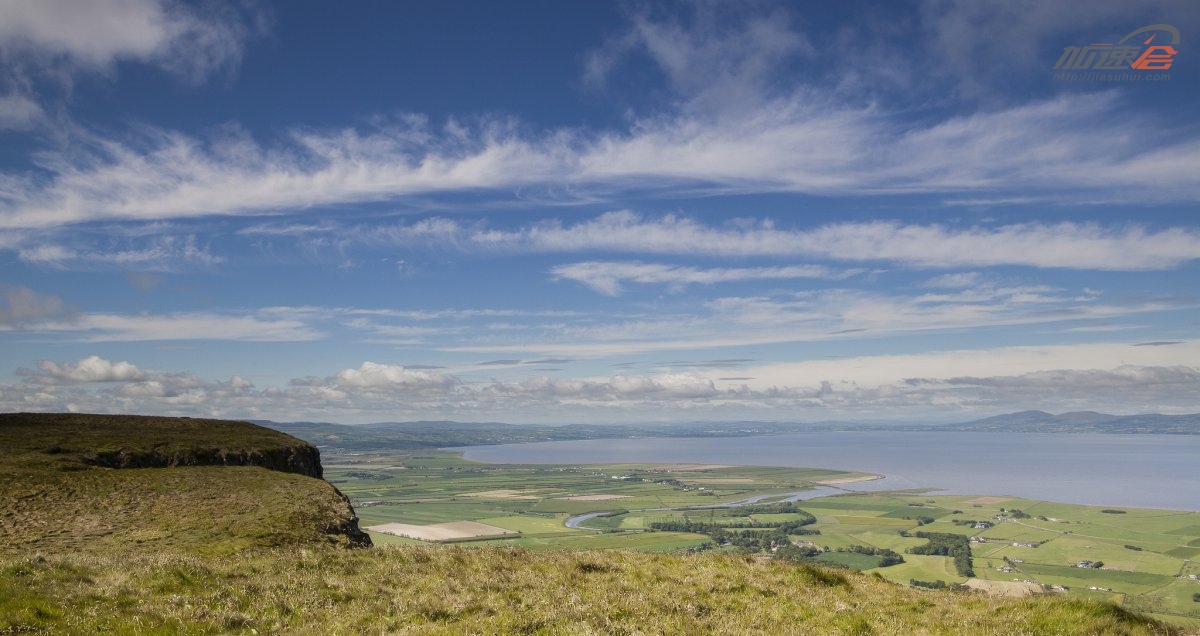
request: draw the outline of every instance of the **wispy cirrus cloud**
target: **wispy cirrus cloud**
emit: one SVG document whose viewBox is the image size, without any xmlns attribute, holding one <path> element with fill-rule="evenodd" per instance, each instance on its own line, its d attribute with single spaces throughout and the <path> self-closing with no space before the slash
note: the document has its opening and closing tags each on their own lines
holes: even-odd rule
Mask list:
<svg viewBox="0 0 1200 636">
<path fill-rule="evenodd" d="M 215 254 L 199 243 L 195 235 L 177 236 L 166 234 L 125 240 L 121 246 L 114 246 L 114 237 L 106 237 L 106 247 L 78 236 L 71 237 L 75 240 L 69 244 L 29 238 L 17 250 L 17 256 L 23 263 L 61 269 L 98 269 L 111 268 L 122 269 L 135 268 L 152 271 L 175 271 L 185 268 L 209 267 L 224 262 L 224 257 Z"/>
<path fill-rule="evenodd" d="M 671 313 L 636 316 L 615 316 L 547 325 L 533 323 L 505 337 L 467 332 L 438 345 L 448 352 L 502 355 L 525 355 L 532 351 L 545 356 L 598 357 L 672 351 L 691 351 L 791 343 L 873 339 L 976 329 L 1044 325 L 1057 331 L 1128 316 L 1181 309 L 1195 303 L 1184 299 L 1122 303 L 1104 302 L 1102 295 L 1087 291 L 1075 292 L 1039 285 L 1013 286 L 982 284 L 973 288 L 933 293 L 897 294 L 851 289 L 834 289 L 755 296 L 723 296 L 705 302 L 702 307 Z"/>
<path fill-rule="evenodd" d="M 701 268 L 688 266 L 638 262 L 590 261 L 557 266 L 550 270 L 555 278 L 577 281 L 600 293 L 615 296 L 621 293 L 623 283 L 658 284 L 680 287 L 692 284 L 713 284 L 733 281 L 806 279 L 843 280 L 866 270 L 837 271 L 820 265 L 800 265 L 773 267 L 735 268 Z"/>
<path fill-rule="evenodd" d="M 318 340 L 325 336 L 324 332 L 302 321 L 291 319 L 276 319 L 248 314 L 204 312 L 172 312 L 174 313 L 142 314 L 86 313 L 77 315 L 70 321 L 43 321 L 26 326 L 27 330 L 59 335 L 68 339 L 89 342 L 126 342 L 149 341 L 201 340 L 252 341 L 263 342 L 297 342 Z"/>
<path fill-rule="evenodd" d="M 1075 222 L 961 226 L 890 221 L 828 223 L 811 228 L 787 228 L 769 219 L 716 225 L 679 215 L 651 217 L 626 210 L 605 213 L 591 219 L 569 222 L 553 219 L 513 229 L 490 228 L 484 223 L 435 218 L 375 228 L 324 226 L 312 232 L 329 233 L 332 240 L 412 247 L 439 247 L 468 250 L 481 254 L 513 252 L 569 253 L 590 251 L 687 256 L 701 254 L 709 258 L 799 258 L 863 263 L 878 262 L 930 268 L 1018 266 L 1109 271 L 1141 271 L 1172 268 L 1200 258 L 1200 230 L 1185 226 L 1155 229 L 1135 224 L 1112 225 Z M 736 278 L 837 278 L 848 273 L 814 268 L 701 268 L 643 263 L 586 262 L 555 267 L 553 274 L 565 278 L 595 280 L 609 293 L 617 282 L 703 283 Z"/>
<path fill-rule="evenodd" d="M 626 130 L 552 130 L 530 135 L 508 121 L 491 120 L 467 130 L 455 121 L 437 127 L 421 117 L 402 118 L 370 129 L 294 130 L 267 144 L 228 130 L 210 141 L 167 130 L 145 128 L 125 138 L 83 136 L 69 154 L 46 152 L 38 158 L 45 177 L 13 180 L 0 194 L 0 228 L 41 228 L 101 220 L 161 220 L 223 215 L 282 214 L 318 206 L 401 200 L 420 195 L 465 191 L 503 197 L 515 187 L 564 184 L 616 194 L 649 189 L 685 196 L 716 191 L 813 193 L 832 196 L 937 192 L 1036 192 L 1059 197 L 1086 192 L 1086 199 L 1184 201 L 1200 196 L 1200 139 L 1176 132 L 1169 135 L 1134 115 L 1122 116 L 1116 94 L 1059 97 L 999 111 L 961 115 L 920 126 L 879 111 L 806 95 L 761 105 L 740 117 L 711 119 L 685 114 L 640 122 Z M 1098 119 L 1121 122 L 1113 134 L 1095 135 L 1090 124 Z"/>
</svg>

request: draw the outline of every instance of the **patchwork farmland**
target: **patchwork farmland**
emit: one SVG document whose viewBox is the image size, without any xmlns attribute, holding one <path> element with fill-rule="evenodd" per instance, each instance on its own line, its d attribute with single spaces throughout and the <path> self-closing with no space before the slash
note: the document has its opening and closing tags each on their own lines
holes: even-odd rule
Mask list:
<svg viewBox="0 0 1200 636">
<path fill-rule="evenodd" d="M 846 488 L 873 475 L 815 469 L 712 465 L 499 465 L 465 461 L 455 454 L 442 452 L 388 453 L 330 454 L 325 475 L 352 499 L 364 525 L 379 544 L 470 541 L 474 544 L 521 546 L 541 550 L 611 549 L 656 552 L 739 549 L 699 532 L 654 529 L 654 525 L 675 522 L 740 526 L 729 532 L 758 532 L 797 519 L 799 514 L 743 513 L 706 507 L 756 497 L 765 505 L 811 488 Z M 1200 589 L 1200 565 L 1191 560 L 1200 555 L 1200 513 L 1141 509 L 1108 509 L 990 495 L 936 496 L 921 492 L 854 493 L 805 500 L 797 505 L 816 519 L 808 528 L 820 534 L 791 536 L 793 543 L 815 551 L 814 562 L 877 573 L 901 585 L 916 582 L 964 585 L 1000 596 L 1047 592 L 1106 599 L 1178 624 L 1200 626 L 1200 604 L 1191 599 Z M 973 576 L 962 575 L 947 556 L 906 553 L 925 542 L 915 532 L 958 534 L 970 539 Z M 901 553 L 905 562 L 878 568 L 882 556 L 863 553 L 877 549 Z M 599 512 L 576 529 L 565 526 L 568 517 Z"/>
</svg>

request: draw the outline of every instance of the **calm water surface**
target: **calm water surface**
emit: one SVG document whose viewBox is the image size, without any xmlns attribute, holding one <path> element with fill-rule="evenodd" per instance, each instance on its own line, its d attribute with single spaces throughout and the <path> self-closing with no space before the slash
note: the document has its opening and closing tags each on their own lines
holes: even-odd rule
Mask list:
<svg viewBox="0 0 1200 636">
<path fill-rule="evenodd" d="M 952 494 L 1006 495 L 1053 501 L 1099 505 L 1200 510 L 1200 436 L 1014 433 L 868 432 L 825 432 L 730 438 L 614 439 L 479 446 L 463 448 L 467 459 L 500 463 L 668 463 L 681 462 L 830 468 L 885 474 L 886 479 L 852 486 L 856 491 L 931 487 Z"/>
</svg>

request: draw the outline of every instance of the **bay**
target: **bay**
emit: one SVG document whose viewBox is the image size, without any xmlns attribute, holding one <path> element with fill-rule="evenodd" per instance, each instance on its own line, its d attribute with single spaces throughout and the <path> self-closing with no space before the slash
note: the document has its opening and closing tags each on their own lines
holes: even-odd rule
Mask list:
<svg viewBox="0 0 1200 636">
<path fill-rule="evenodd" d="M 845 431 L 739 437 L 605 439 L 461 447 L 466 459 L 497 463 L 538 464 L 637 463 L 696 463 L 826 468 L 883 474 L 886 479 L 850 485 L 853 490 L 872 491 L 928 487 L 941 493 L 1011 496 L 1068 503 L 1200 511 L 1200 436 L 1026 433 Z"/>
</svg>

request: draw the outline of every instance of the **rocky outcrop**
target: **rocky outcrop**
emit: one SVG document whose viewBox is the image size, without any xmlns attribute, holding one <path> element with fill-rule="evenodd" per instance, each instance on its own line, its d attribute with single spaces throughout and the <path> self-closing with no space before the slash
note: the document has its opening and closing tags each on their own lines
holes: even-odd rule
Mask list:
<svg viewBox="0 0 1200 636">
<path fill-rule="evenodd" d="M 35 477 L 59 484 L 71 484 L 75 478 L 67 475 L 79 471 L 117 469 L 109 479 L 120 483 L 124 469 L 162 469 L 221 466 L 254 467 L 321 480 L 321 484 L 305 484 L 281 489 L 278 484 L 307 480 L 284 476 L 236 477 L 241 471 L 229 471 L 231 488 L 253 499 L 284 508 L 294 504 L 296 512 L 290 528 L 277 534 L 297 536 L 295 524 L 306 526 L 314 539 L 320 537 L 346 547 L 371 547 L 371 537 L 358 526 L 359 521 L 348 497 L 324 480 L 319 451 L 314 445 L 281 432 L 246 422 L 175 417 L 121 415 L 0 413 L 0 468 L 6 463 L 29 476 L 24 481 L 32 483 Z M 172 471 L 173 477 L 126 474 L 131 484 L 143 485 L 146 479 L 170 481 L 192 471 Z M 210 481 L 175 480 L 200 491 L 209 487 Z M 279 519 L 267 516 L 267 525 Z"/>
<path fill-rule="evenodd" d="M 334 486 L 334 492 L 340 497 L 346 508 L 345 514 L 339 516 L 338 522 L 325 528 L 325 534 L 345 537 L 349 547 L 358 548 L 368 548 L 374 546 L 369 534 L 362 530 L 359 526 L 359 519 L 352 506 L 350 499 Z"/>
<path fill-rule="evenodd" d="M 301 442 L 296 445 L 262 449 L 240 449 L 206 448 L 161 450 L 151 449 L 126 449 L 96 452 L 82 456 L 82 460 L 90 465 L 117 469 L 220 465 L 227 466 L 256 466 L 281 472 L 297 473 L 316 478 L 323 478 L 323 472 L 318 449 L 310 444 Z"/>
<path fill-rule="evenodd" d="M 323 478 L 319 452 L 314 445 L 287 434 L 243 421 L 128 415 L 53 413 L 0 413 L 0 448 L 30 455 L 51 455 L 56 463 L 69 471 L 69 464 L 114 468 L 155 468 L 210 465 L 257 466 L 276 471 L 302 474 L 317 478 Z"/>
</svg>

